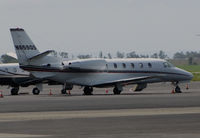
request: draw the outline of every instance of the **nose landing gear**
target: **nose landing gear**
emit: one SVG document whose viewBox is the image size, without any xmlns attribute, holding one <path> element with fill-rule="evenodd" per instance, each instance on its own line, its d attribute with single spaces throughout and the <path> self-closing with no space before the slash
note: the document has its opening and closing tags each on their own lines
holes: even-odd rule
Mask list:
<svg viewBox="0 0 200 138">
<path fill-rule="evenodd" d="M 176 89 L 173 88 L 172 92 L 174 90 L 175 93 L 182 93 L 181 89 L 178 84 L 179 82 L 174 83 L 173 81 L 172 84 L 175 88 Z"/>
</svg>

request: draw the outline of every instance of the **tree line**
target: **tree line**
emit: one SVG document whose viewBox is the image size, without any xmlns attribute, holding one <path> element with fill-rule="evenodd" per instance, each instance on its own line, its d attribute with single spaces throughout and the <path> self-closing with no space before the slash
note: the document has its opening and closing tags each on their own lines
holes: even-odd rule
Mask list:
<svg viewBox="0 0 200 138">
<path fill-rule="evenodd" d="M 90 54 L 80 54 L 76 56 L 72 55 L 68 55 L 70 54 L 67 52 L 53 52 L 52 55 L 58 57 L 75 59 L 76 58 L 80 59 L 95 58 L 105 58 L 109 59 L 114 58 L 156 58 L 165 59 L 169 59 L 169 57 L 164 51 L 160 50 L 160 51 L 154 53 L 150 55 L 146 54 L 138 54 L 134 51 L 126 53 L 124 52 L 117 51 L 115 55 L 110 54 L 112 53 L 107 53 L 105 54 L 101 51 L 100 51 L 98 56 L 94 56 Z M 179 59 L 188 60 L 190 65 L 191 62 L 191 65 L 194 58 L 200 59 L 200 52 L 192 51 L 188 51 L 186 52 L 177 52 L 174 54 L 172 59 Z M 1 61 L 4 63 L 16 63 L 17 61 L 17 60 L 5 54 L 1 56 Z"/>
</svg>

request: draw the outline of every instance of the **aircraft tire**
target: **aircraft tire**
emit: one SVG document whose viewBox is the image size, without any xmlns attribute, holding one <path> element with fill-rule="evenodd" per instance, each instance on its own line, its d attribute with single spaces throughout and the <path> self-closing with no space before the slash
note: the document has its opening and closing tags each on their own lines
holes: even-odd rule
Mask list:
<svg viewBox="0 0 200 138">
<path fill-rule="evenodd" d="M 93 88 L 92 87 L 88 87 L 86 86 L 83 91 L 84 91 L 84 95 L 93 95 L 93 94 L 92 91 L 93 93 Z"/>
<path fill-rule="evenodd" d="M 67 93 L 65 89 L 62 89 L 61 92 L 61 94 L 66 94 Z"/>
<path fill-rule="evenodd" d="M 34 87 L 32 91 L 33 95 L 39 95 L 40 91 L 39 89 L 35 87 L 35 89 Z"/>
<path fill-rule="evenodd" d="M 121 92 L 121 90 L 119 90 L 115 87 L 113 90 L 113 92 L 115 95 L 119 95 Z"/>
<path fill-rule="evenodd" d="M 175 91 L 177 93 L 182 93 L 182 92 L 179 86 L 176 86 Z"/>
<path fill-rule="evenodd" d="M 15 87 L 11 89 L 11 95 L 18 95 L 19 87 Z"/>
</svg>

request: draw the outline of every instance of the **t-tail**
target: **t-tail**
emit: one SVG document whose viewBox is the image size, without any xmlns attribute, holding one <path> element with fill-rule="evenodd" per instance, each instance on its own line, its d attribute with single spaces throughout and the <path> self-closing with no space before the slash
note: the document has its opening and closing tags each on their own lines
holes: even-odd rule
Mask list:
<svg viewBox="0 0 200 138">
<path fill-rule="evenodd" d="M 59 64 L 60 60 L 61 59 L 51 56 L 46 56 L 50 53 L 54 51 L 50 50 L 49 50 L 45 52 L 41 53 L 39 51 L 34 44 L 27 34 L 24 29 L 20 28 L 11 28 L 10 30 L 11 34 L 15 49 L 18 59 L 20 65 L 33 65 L 40 66 L 46 64 L 52 63 L 55 64 Z"/>
</svg>

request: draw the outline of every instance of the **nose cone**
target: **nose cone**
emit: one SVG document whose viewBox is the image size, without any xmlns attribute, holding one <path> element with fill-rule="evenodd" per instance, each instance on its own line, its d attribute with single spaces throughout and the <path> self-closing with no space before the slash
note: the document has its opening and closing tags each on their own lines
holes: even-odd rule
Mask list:
<svg viewBox="0 0 200 138">
<path fill-rule="evenodd" d="M 191 80 L 192 80 L 194 76 L 193 75 L 192 73 L 188 72 L 188 79 Z"/>
<path fill-rule="evenodd" d="M 182 77 L 183 81 L 189 81 L 193 79 L 193 74 L 189 72 L 182 69 L 176 68 L 179 73 L 182 74 L 183 78 Z"/>
</svg>

